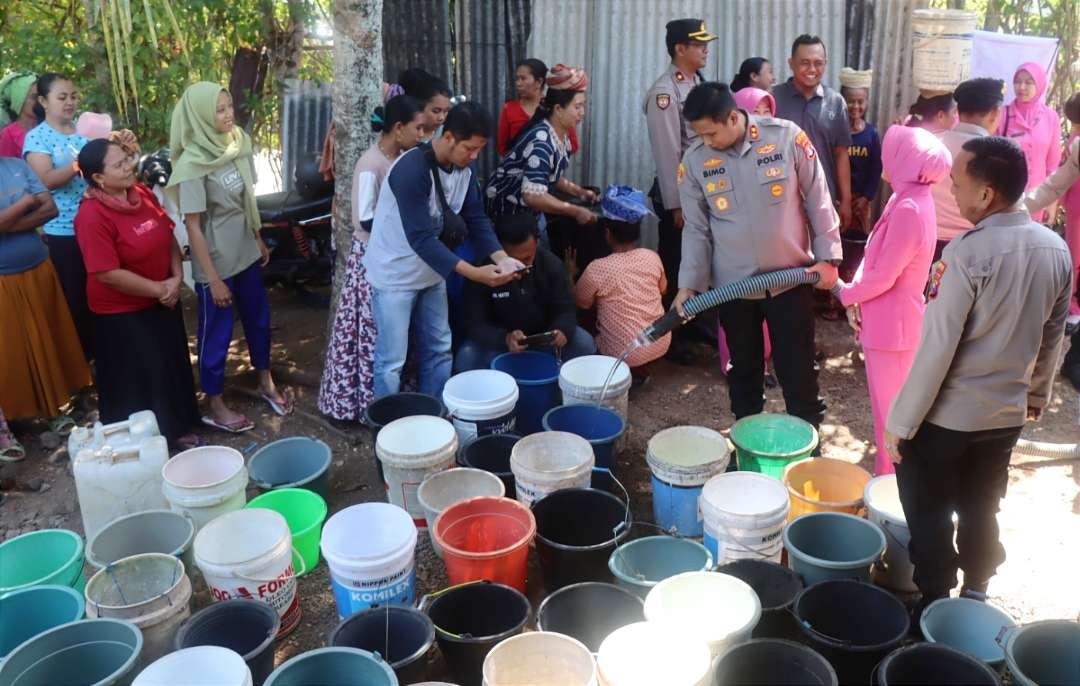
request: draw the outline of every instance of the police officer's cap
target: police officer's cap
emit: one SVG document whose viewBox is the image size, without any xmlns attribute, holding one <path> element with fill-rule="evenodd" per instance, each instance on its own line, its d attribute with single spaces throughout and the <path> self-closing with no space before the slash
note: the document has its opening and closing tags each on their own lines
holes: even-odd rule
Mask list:
<svg viewBox="0 0 1080 686">
<path fill-rule="evenodd" d="M 953 94 L 959 111 L 977 113 L 988 112 L 1004 103 L 1005 83 L 1001 79 L 987 78 L 975 78 L 963 82 L 957 86 Z"/>
<path fill-rule="evenodd" d="M 703 20 L 695 18 L 687 18 L 669 21 L 666 25 L 666 44 L 670 52 L 675 45 L 695 42 L 706 43 L 717 39 L 717 36 L 708 32 Z"/>
</svg>

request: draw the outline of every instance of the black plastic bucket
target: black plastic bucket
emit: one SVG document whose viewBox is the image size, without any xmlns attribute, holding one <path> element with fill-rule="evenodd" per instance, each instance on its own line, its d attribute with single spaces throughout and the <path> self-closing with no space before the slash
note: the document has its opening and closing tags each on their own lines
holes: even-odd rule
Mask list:
<svg viewBox="0 0 1080 686">
<path fill-rule="evenodd" d="M 174 649 L 179 650 L 199 646 L 219 646 L 232 650 L 241 655 L 250 668 L 254 686 L 260 686 L 274 669 L 274 640 L 280 628 L 280 618 L 276 610 L 269 604 L 261 601 L 244 599 L 233 599 L 214 603 L 194 614 L 181 625 L 174 638 Z"/>
<path fill-rule="evenodd" d="M 498 642 L 522 632 L 531 614 L 531 605 L 525 595 L 510 586 L 485 582 L 462 585 L 445 590 L 426 603 L 426 611 L 434 626 L 436 640 L 455 681 L 465 686 L 477 686 L 482 682 L 482 663 L 490 651 Z"/>
<path fill-rule="evenodd" d="M 751 586 L 761 601 L 762 615 L 752 634 L 753 638 L 767 638 L 797 640 L 801 638 L 801 634 L 790 611 L 791 606 L 797 596 L 804 588 L 801 578 L 791 569 L 769 561 L 752 559 L 739 559 L 718 567 L 716 571 L 734 576 Z"/>
<path fill-rule="evenodd" d="M 406 417 L 420 415 L 446 417 L 447 411 L 440 399 L 430 395 L 412 392 L 403 392 L 389 395 L 374 401 L 364 411 L 364 421 L 372 431 L 373 446 L 381 429 L 393 421 Z M 381 460 L 376 458 L 375 462 L 380 482 L 385 482 Z"/>
<path fill-rule="evenodd" d="M 516 489 L 514 477 L 510 467 L 510 458 L 513 447 L 522 437 L 517 434 L 508 433 L 506 434 L 491 434 L 477 437 L 469 441 L 460 449 L 457 461 L 459 465 L 483 470 L 498 476 L 504 483 L 507 497 L 515 497 Z"/>
<path fill-rule="evenodd" d="M 910 624 L 908 612 L 903 603 L 886 591 L 867 583 L 848 579 L 823 581 L 805 589 L 795 598 L 793 611 L 808 645 L 824 656 L 835 667 L 840 684 L 865 684 L 870 682 L 874 668 L 887 654 L 899 646 L 908 632 Z"/>
<path fill-rule="evenodd" d="M 624 501 L 609 493 L 595 489 L 572 488 L 555 491 L 534 502 L 531 507 L 537 523 L 536 546 L 543 574 L 545 588 L 550 592 L 571 584 L 587 581 L 613 582 L 613 576 L 607 563 L 612 552 L 629 533 L 629 514 Z"/>
<path fill-rule="evenodd" d="M 1001 681 L 997 673 L 982 661 L 954 648 L 937 643 L 918 643 L 894 650 L 878 664 L 873 682 L 874 686 L 903 686 L 921 684 L 933 684 L 943 686 L 999 686 Z"/>
<path fill-rule="evenodd" d="M 595 582 L 585 582 L 567 586 L 549 595 L 541 604 L 537 613 L 537 630 L 561 633 L 580 641 L 596 654 L 602 641 L 615 630 L 628 624 L 645 621 L 643 602 L 639 596 L 625 589 L 611 584 Z"/>
<path fill-rule="evenodd" d="M 427 615 L 411 607 L 397 606 L 371 607 L 353 614 L 341 621 L 330 634 L 329 647 L 357 648 L 379 654 L 391 667 L 401 682 L 407 684 L 426 680 L 428 668 L 427 654 L 435 639 L 434 627 Z"/>
<path fill-rule="evenodd" d="M 712 686 L 740 686 L 744 684 L 755 684 L 761 686 L 781 686 L 794 685 L 817 686 L 837 686 L 838 680 L 836 672 L 824 657 L 810 648 L 788 640 L 768 639 L 754 639 L 733 647 L 718 656 L 714 662 Z"/>
</svg>

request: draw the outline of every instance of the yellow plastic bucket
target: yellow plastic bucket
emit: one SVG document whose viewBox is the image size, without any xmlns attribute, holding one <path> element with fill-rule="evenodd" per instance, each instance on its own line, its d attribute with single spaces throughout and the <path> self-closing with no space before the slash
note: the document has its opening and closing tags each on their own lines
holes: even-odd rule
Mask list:
<svg viewBox="0 0 1080 686">
<path fill-rule="evenodd" d="M 782 480 L 788 491 L 791 505 L 788 521 L 792 520 L 801 515 L 813 512 L 830 511 L 848 513 L 861 516 L 865 513 L 863 495 L 865 486 L 872 478 L 871 474 L 857 465 L 831 458 L 812 458 L 789 464 L 783 473 Z"/>
</svg>

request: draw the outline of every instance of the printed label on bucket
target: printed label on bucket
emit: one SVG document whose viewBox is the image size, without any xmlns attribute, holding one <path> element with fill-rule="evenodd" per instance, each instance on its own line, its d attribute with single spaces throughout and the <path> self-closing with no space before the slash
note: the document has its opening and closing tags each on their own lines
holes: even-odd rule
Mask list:
<svg viewBox="0 0 1080 686">
<path fill-rule="evenodd" d="M 275 580 L 262 582 L 248 579 L 233 578 L 223 579 L 204 575 L 212 595 L 215 601 L 234 599 L 251 599 L 268 603 L 277 611 L 281 619 L 281 627 L 278 635 L 283 636 L 293 630 L 300 620 L 299 595 L 297 591 L 297 583 L 292 562 Z"/>
<path fill-rule="evenodd" d="M 480 436 L 509 433 L 514 431 L 516 424 L 516 417 L 514 412 L 494 419 L 482 420 L 475 420 L 463 419 L 455 416 L 451 416 L 452 423 L 459 436 L 459 440 L 462 445 L 468 440 Z"/>
<path fill-rule="evenodd" d="M 383 578 L 359 580 L 343 578 L 332 572 L 331 580 L 339 615 L 342 619 L 356 612 L 375 606 L 395 604 L 408 606 L 414 604 L 416 581 L 415 567 L 411 562 L 407 567 L 392 575 Z"/>
<path fill-rule="evenodd" d="M 395 490 L 389 481 L 384 481 L 384 487 L 387 493 L 388 501 L 392 504 L 398 505 L 407 511 L 412 518 L 415 526 L 419 529 L 426 529 L 428 525 L 424 511 L 418 500 L 417 493 L 421 482 L 401 482 Z"/>
</svg>

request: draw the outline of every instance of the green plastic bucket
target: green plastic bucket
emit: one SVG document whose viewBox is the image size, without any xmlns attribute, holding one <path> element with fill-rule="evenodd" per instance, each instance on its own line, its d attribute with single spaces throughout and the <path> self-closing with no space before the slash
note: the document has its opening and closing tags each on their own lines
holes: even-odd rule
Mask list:
<svg viewBox="0 0 1080 686">
<path fill-rule="evenodd" d="M 819 439 L 817 431 L 811 424 L 794 416 L 776 413 L 764 413 L 741 418 L 733 426 L 729 435 L 736 449 L 739 470 L 758 472 L 781 481 L 785 467 L 795 461 L 809 457 L 818 444 Z"/>
<path fill-rule="evenodd" d="M 24 534 L 0 544 L 0 597 L 19 589 L 42 585 L 60 585 L 72 587 L 81 594 L 86 584 L 86 579 L 83 571 L 84 559 L 84 544 L 82 538 L 74 532 L 62 529 L 45 529 Z"/>
<path fill-rule="evenodd" d="M 270 509 L 280 514 L 285 518 L 292 537 L 293 553 L 293 565 L 298 577 L 306 575 L 318 565 L 320 558 L 320 543 L 322 527 L 327 515 L 327 506 L 323 498 L 314 492 L 305 488 L 283 488 L 267 492 L 249 501 L 245 507 Z"/>
<path fill-rule="evenodd" d="M 71 684 L 105 686 L 130 682 L 132 672 L 140 656 L 144 640 L 139 629 L 132 624 L 121 620 L 100 618 L 78 621 L 61 625 L 27 640 L 12 651 L 0 666 L 0 684 L 7 686 L 40 686 L 58 684 Z"/>
<path fill-rule="evenodd" d="M 83 619 L 85 600 L 80 593 L 67 586 L 47 585 L 21 589 L 0 598 L 0 661 L 23 642 L 56 626 Z"/>
</svg>

